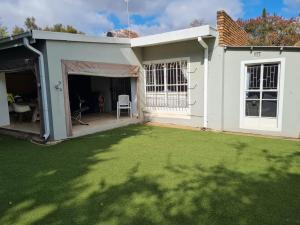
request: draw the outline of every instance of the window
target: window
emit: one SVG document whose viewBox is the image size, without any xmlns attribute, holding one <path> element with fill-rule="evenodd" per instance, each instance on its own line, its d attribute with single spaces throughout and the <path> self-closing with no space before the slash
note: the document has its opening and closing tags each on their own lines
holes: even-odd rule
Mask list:
<svg viewBox="0 0 300 225">
<path fill-rule="evenodd" d="M 181 109 L 188 108 L 188 76 L 187 67 L 188 65 L 187 60 L 176 60 L 178 61 L 155 63 L 157 64 L 145 64 L 144 67 L 145 71 L 146 87 L 146 105 L 149 107 L 160 107 L 177 109 Z"/>
<path fill-rule="evenodd" d="M 278 113 L 278 88 L 279 70 L 279 64 L 278 63 L 274 64 L 269 64 L 253 65 L 247 66 L 245 97 L 245 116 L 261 117 L 265 117 L 276 118 Z"/>
<path fill-rule="evenodd" d="M 284 70 L 285 60 L 281 57 L 276 59 L 262 60 L 251 60 L 242 62 L 241 87 L 241 99 L 240 122 L 240 127 L 247 129 L 277 131 L 281 130 L 282 118 L 283 95 L 284 79 Z"/>
</svg>

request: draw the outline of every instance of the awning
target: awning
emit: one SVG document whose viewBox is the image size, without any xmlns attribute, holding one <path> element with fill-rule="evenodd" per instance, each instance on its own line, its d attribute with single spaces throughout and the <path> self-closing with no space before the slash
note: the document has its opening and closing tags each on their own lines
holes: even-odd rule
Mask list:
<svg viewBox="0 0 300 225">
<path fill-rule="evenodd" d="M 78 75 L 86 75 L 95 76 L 110 77 L 117 78 L 134 77 L 138 77 L 139 70 L 139 66 L 135 65 L 123 64 L 116 64 L 97 62 L 83 61 L 79 61 L 63 60 L 62 63 L 65 67 L 65 70 L 67 74 Z"/>
</svg>

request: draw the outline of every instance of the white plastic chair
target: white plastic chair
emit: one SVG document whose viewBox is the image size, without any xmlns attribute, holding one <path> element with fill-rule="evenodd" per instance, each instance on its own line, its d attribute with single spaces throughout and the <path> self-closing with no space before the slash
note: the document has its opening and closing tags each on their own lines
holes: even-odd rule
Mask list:
<svg viewBox="0 0 300 225">
<path fill-rule="evenodd" d="M 123 109 L 127 109 L 129 114 L 130 114 L 131 119 L 132 117 L 131 103 L 129 99 L 129 95 L 120 95 L 118 96 L 117 109 L 117 119 L 119 119 L 120 115 L 120 111 Z"/>
</svg>

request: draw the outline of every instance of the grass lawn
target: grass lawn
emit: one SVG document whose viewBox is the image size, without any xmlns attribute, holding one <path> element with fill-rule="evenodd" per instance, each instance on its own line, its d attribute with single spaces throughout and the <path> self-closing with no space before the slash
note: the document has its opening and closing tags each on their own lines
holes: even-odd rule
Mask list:
<svg viewBox="0 0 300 225">
<path fill-rule="evenodd" d="M 109 225 L 119 224 L 130 225 L 191 225 L 195 224 L 208 225 L 289 225 L 300 224 L 300 142 L 207 132 L 203 132 L 135 125 L 68 141 L 54 146 L 43 147 L 9 137 L 0 136 L 0 225 L 9 225 L 37 224 L 46 225 L 94 225 L 98 224 Z"/>
</svg>

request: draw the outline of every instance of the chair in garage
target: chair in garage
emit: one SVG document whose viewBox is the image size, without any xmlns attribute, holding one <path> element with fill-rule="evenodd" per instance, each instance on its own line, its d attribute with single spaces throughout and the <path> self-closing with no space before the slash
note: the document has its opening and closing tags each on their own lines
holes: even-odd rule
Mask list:
<svg viewBox="0 0 300 225">
<path fill-rule="evenodd" d="M 117 109 L 117 119 L 119 119 L 121 111 L 122 110 L 128 110 L 128 113 L 132 119 L 132 117 L 131 102 L 129 98 L 129 95 L 120 95 L 118 96 Z"/>
</svg>

